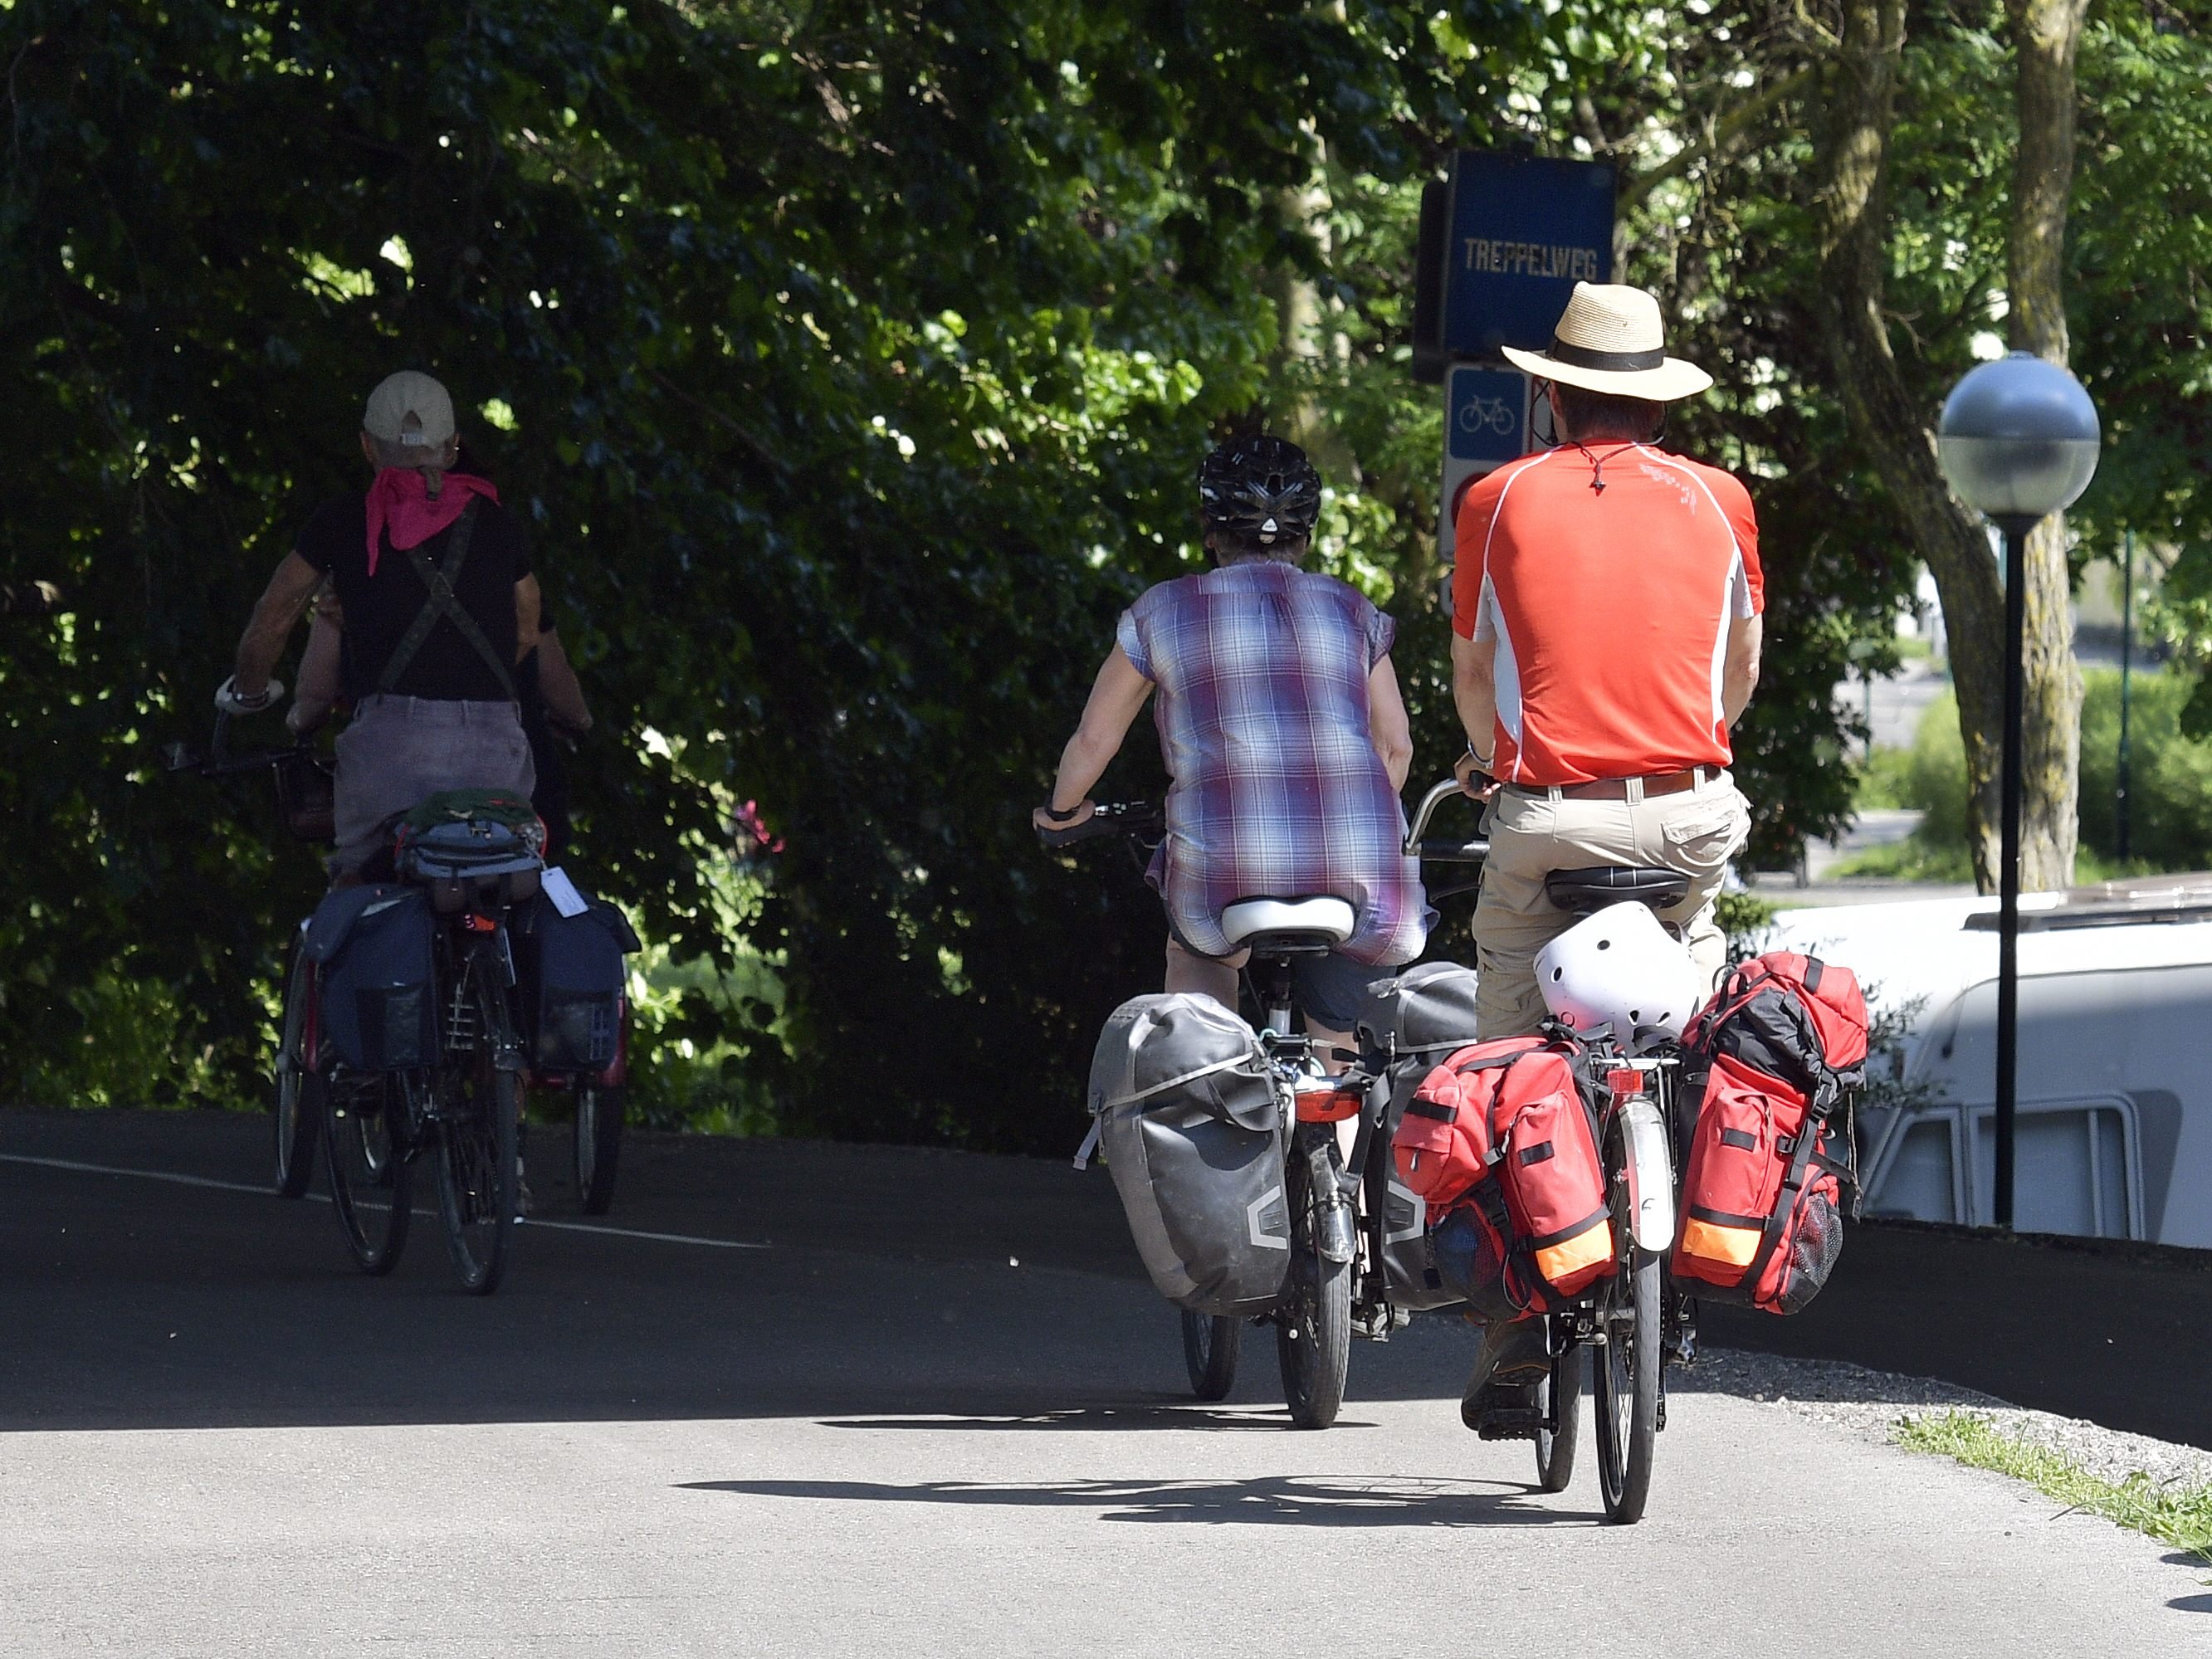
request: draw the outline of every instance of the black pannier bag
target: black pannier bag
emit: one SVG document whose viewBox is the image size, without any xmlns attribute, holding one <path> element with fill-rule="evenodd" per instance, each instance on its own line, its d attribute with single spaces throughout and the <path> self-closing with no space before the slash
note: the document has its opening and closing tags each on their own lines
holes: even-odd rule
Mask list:
<svg viewBox="0 0 2212 1659">
<path fill-rule="evenodd" d="M 620 1030 L 629 978 L 624 956 L 639 949 L 639 941 L 623 912 L 607 902 L 588 899 L 586 911 L 573 916 L 562 915 L 550 896 L 542 892 L 517 910 L 510 922 L 530 1064 L 540 1072 L 599 1073 L 614 1064 L 620 1052 Z"/>
<path fill-rule="evenodd" d="M 1390 1097 L 1384 1121 L 1370 1154 L 1370 1198 L 1384 1221 L 1383 1269 L 1389 1300 L 1397 1306 L 1418 1310 L 1448 1305 L 1464 1299 L 1447 1262 L 1440 1270 L 1426 1206 L 1398 1180 L 1389 1148 L 1405 1110 L 1426 1076 L 1446 1055 L 1476 1042 L 1475 971 L 1455 963 L 1440 961 L 1418 964 L 1371 985 L 1359 1017 L 1357 1039 L 1364 1051 L 1384 1054 Z"/>
<path fill-rule="evenodd" d="M 337 1063 L 356 1070 L 380 1072 L 417 1069 L 434 1064 L 438 1048 L 433 966 L 434 923 L 428 896 L 417 889 L 390 885 L 366 885 L 338 890 L 326 896 L 311 920 L 303 945 L 305 957 L 317 967 L 321 1067 Z"/>
<path fill-rule="evenodd" d="M 1109 1017 L 1090 1073 L 1089 1105 L 1098 1122 L 1100 1142 L 1139 1250 L 1158 1291 L 1188 1311 L 1219 1316 L 1259 1313 L 1276 1306 L 1284 1288 L 1291 1256 L 1291 1225 L 1284 1176 L 1285 1146 L 1282 1106 L 1264 1052 L 1249 1025 L 1208 997 L 1155 994 L 1133 999 Z"/>
</svg>

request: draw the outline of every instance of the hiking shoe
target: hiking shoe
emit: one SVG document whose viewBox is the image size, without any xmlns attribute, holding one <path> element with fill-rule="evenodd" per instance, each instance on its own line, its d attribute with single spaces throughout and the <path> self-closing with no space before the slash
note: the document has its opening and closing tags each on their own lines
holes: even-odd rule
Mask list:
<svg viewBox="0 0 2212 1659">
<path fill-rule="evenodd" d="M 1540 1318 L 1512 1322 L 1492 1321 L 1486 1325 L 1483 1344 L 1463 1393 L 1461 1408 L 1463 1424 L 1485 1439 L 1531 1438 L 1541 1426 L 1542 1412 L 1538 1391 L 1550 1373 L 1547 1321 Z"/>
</svg>

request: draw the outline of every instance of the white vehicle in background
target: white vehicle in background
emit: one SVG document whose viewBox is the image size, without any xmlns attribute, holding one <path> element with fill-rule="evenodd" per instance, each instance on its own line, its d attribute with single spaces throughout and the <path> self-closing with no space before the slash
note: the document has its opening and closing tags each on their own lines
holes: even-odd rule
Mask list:
<svg viewBox="0 0 2212 1659">
<path fill-rule="evenodd" d="M 2021 898 L 2019 1083 L 2015 1217 L 2019 1230 L 2212 1248 L 2212 873 L 2146 878 Z M 1878 1023 L 1901 1028 L 1891 1054 L 1870 1056 L 1869 1102 L 1860 1116 L 1865 1214 L 1981 1225 L 1992 1221 L 1997 900 L 1967 897 L 1782 911 L 1761 947 L 1802 950 L 1855 969 Z"/>
</svg>

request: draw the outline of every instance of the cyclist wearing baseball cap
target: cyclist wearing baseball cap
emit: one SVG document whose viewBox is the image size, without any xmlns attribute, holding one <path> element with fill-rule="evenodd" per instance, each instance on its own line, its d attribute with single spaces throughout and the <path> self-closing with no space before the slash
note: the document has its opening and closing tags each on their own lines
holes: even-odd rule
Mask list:
<svg viewBox="0 0 2212 1659">
<path fill-rule="evenodd" d="M 301 611 L 326 580 L 343 622 L 342 680 L 353 719 L 337 744 L 335 879 L 352 881 L 386 840 L 391 822 L 438 790 L 475 787 L 529 796 L 536 779 L 516 705 L 515 665 L 538 638 L 539 594 L 525 528 L 486 479 L 454 469 L 460 452 L 452 401 L 444 386 L 428 374 L 405 370 L 382 381 L 369 397 L 361 433 L 362 453 L 376 471 L 368 491 L 330 501 L 312 515 L 272 576 L 238 646 L 234 672 L 217 693 L 218 706 L 235 714 L 259 711 L 283 690 L 270 675 Z"/>
<path fill-rule="evenodd" d="M 1730 777 L 1730 729 L 1747 707 L 1758 677 L 1764 592 L 1755 516 L 1747 490 L 1733 475 L 1658 447 L 1666 404 L 1710 387 L 1705 371 L 1666 354 L 1659 303 L 1636 288 L 1577 283 L 1547 352 L 1507 350 L 1508 358 L 1547 385 L 1559 443 L 1479 480 L 1458 509 L 1454 582 L 1453 689 L 1469 745 L 1456 770 L 1469 793 L 1486 799 L 1490 848 L 1474 925 L 1479 962 L 1477 1025 L 1485 1040 L 1534 1032 L 1547 1016 L 1534 968 L 1539 951 L 1578 920 L 1549 902 L 1544 878 L 1553 871 L 1610 864 L 1668 867 L 1689 878 L 1686 898 L 1659 915 L 1680 931 L 1699 970 L 1697 996 L 1707 995 L 1724 963 L 1724 942 L 1713 913 L 1728 863 L 1747 840 L 1749 808 Z M 1546 1369 L 1540 1320 L 1490 1325 L 1462 1411 L 1478 1429 L 1492 1408 L 1529 1404 Z"/>
<path fill-rule="evenodd" d="M 1166 801 L 1167 833 L 1147 875 L 1169 911 L 1165 988 L 1202 994 L 1236 1008 L 1241 952 L 1224 935 L 1220 917 L 1229 903 L 1254 896 L 1338 895 L 1355 906 L 1355 932 L 1334 955 L 1300 961 L 1298 989 L 1310 1030 L 1344 1044 L 1368 981 L 1419 954 L 1431 918 L 1414 861 L 1403 856 L 1401 790 L 1413 753 L 1407 715 L 1389 658 L 1395 623 L 1346 583 L 1298 568 L 1319 515 L 1321 480 L 1303 451 L 1283 439 L 1266 435 L 1231 441 L 1207 455 L 1199 475 L 1201 529 L 1217 568 L 1151 587 L 1124 613 L 1077 731 L 1065 749 L 1049 803 L 1033 815 L 1039 828 L 1069 828 L 1091 816 L 1089 792 L 1118 750 L 1132 722 L 1157 689 L 1156 720 L 1172 783 Z"/>
</svg>

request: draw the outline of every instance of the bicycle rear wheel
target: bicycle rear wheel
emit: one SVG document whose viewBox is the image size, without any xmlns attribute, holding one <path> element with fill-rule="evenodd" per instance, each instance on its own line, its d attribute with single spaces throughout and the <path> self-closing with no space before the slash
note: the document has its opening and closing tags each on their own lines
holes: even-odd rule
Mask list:
<svg viewBox="0 0 2212 1659">
<path fill-rule="evenodd" d="M 1547 1493 L 1563 1492 L 1571 1482 L 1577 1454 L 1582 1419 L 1582 1398 L 1588 1364 L 1584 1349 L 1577 1345 L 1553 1360 L 1552 1370 L 1539 1395 L 1540 1408 L 1555 1417 L 1556 1429 L 1537 1433 L 1536 1451 L 1539 1489 Z"/>
<path fill-rule="evenodd" d="M 1193 1395 L 1200 1401 L 1212 1402 L 1224 1399 L 1233 1385 L 1238 1363 L 1243 1322 L 1232 1316 L 1212 1316 L 1184 1310 L 1181 1315 L 1184 1357 Z"/>
<path fill-rule="evenodd" d="M 436 1154 L 441 1211 L 453 1263 L 465 1291 L 487 1295 L 497 1288 L 506 1267 L 519 1197 L 519 1125 L 525 1076 L 503 988 L 493 981 L 486 957 L 479 953 L 465 968 L 468 979 L 461 1006 L 471 1029 L 459 1053 L 450 1052 L 441 1071 L 436 1115 Z M 447 1033 L 449 1045 L 459 1034 Z"/>
<path fill-rule="evenodd" d="M 283 1020 L 275 1061 L 272 1095 L 274 1139 L 274 1190 L 284 1199 L 302 1197 L 313 1173 L 316 1145 L 325 1110 L 322 1079 L 312 1071 L 310 1059 L 303 1054 L 308 1007 L 313 997 L 313 967 L 302 957 L 300 937 L 296 933 L 287 952 L 283 985 Z"/>
<path fill-rule="evenodd" d="M 1292 1218 L 1290 1281 L 1285 1305 L 1275 1315 L 1279 1364 L 1290 1414 L 1296 1427 L 1322 1428 L 1331 1425 L 1340 1410 L 1347 1372 L 1351 1332 L 1352 1262 L 1328 1262 L 1320 1252 L 1321 1216 L 1313 1183 L 1311 1162 L 1302 1150 L 1291 1152 L 1285 1179 Z"/>
<path fill-rule="evenodd" d="M 1628 1524 L 1641 1518 L 1645 1507 L 1657 1431 L 1661 1376 L 1662 1259 L 1629 1243 L 1607 1307 L 1601 1310 L 1607 1340 L 1594 1353 L 1595 1431 L 1601 1497 L 1608 1520 Z"/>
<path fill-rule="evenodd" d="M 623 1134 L 626 1091 L 622 1086 L 579 1079 L 574 1085 L 574 1154 L 575 1182 L 583 1213 L 592 1215 L 606 1214 L 612 1202 Z"/>
<path fill-rule="evenodd" d="M 386 1275 L 396 1266 L 406 1242 L 410 1216 L 410 1168 L 407 1150 L 404 1079 L 395 1073 L 346 1077 L 325 1089 L 327 1105 L 324 1144 L 332 1205 L 354 1259 L 363 1272 L 374 1276 Z"/>
</svg>

